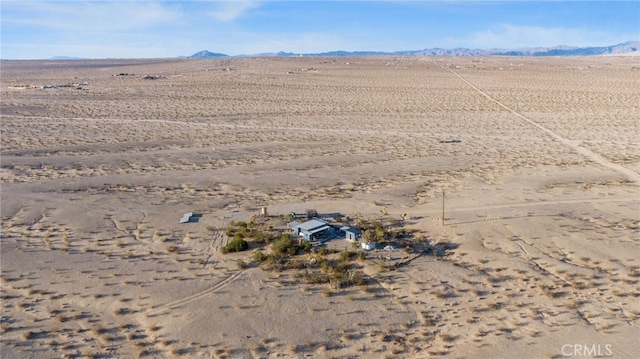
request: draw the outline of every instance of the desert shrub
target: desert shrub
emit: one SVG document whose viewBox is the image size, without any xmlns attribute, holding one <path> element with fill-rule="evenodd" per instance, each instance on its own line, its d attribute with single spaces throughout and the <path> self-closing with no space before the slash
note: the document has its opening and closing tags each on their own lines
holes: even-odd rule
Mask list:
<svg viewBox="0 0 640 359">
<path fill-rule="evenodd" d="M 295 245 L 288 247 L 286 251 L 288 255 L 293 256 L 297 254 L 299 247 Z"/>
<path fill-rule="evenodd" d="M 168 247 L 167 246 L 167 251 L 171 253 L 175 253 L 179 254 L 180 252 L 180 248 L 178 246 L 172 245 Z"/>
<path fill-rule="evenodd" d="M 263 262 L 263 264 L 262 268 L 265 270 L 274 270 L 278 269 L 278 262 L 275 256 L 273 255 L 267 255 Z"/>
<path fill-rule="evenodd" d="M 114 310 L 114 313 L 116 316 L 125 315 L 129 313 L 129 309 L 125 308 L 118 308 Z"/>
<path fill-rule="evenodd" d="M 302 269 L 306 268 L 306 264 L 305 261 L 301 260 L 290 260 L 289 263 L 290 268 L 293 269 Z"/>
<path fill-rule="evenodd" d="M 222 251 L 223 253 L 236 252 L 243 251 L 249 248 L 248 242 L 241 238 L 236 238 L 228 243 L 226 246 L 222 247 Z"/>
<path fill-rule="evenodd" d="M 350 271 L 348 275 L 348 282 L 350 285 L 357 286 L 365 285 L 366 283 L 366 279 L 362 273 L 358 271 Z"/>
<path fill-rule="evenodd" d="M 273 251 L 277 253 L 282 254 L 288 253 L 292 249 L 289 249 L 295 247 L 294 243 L 289 234 L 285 233 L 286 234 L 283 234 L 281 238 L 271 243 L 271 247 Z M 294 249 L 297 251 L 297 248 Z"/>
<path fill-rule="evenodd" d="M 325 258 L 320 257 L 317 261 L 318 266 L 324 271 L 326 272 L 332 269 L 331 263 Z"/>
<path fill-rule="evenodd" d="M 334 268 L 333 267 L 334 272 L 340 273 L 341 272 L 345 272 L 351 268 L 351 264 L 347 261 L 339 261 Z"/>
<path fill-rule="evenodd" d="M 270 233 L 261 231 L 252 231 L 251 236 L 255 242 L 260 243 L 265 243 L 269 242 L 271 237 Z"/>
<path fill-rule="evenodd" d="M 340 261 L 349 261 L 355 258 L 357 254 L 356 252 L 346 251 L 340 253 Z"/>
<path fill-rule="evenodd" d="M 444 342 L 449 343 L 456 341 L 458 338 L 458 336 L 457 336 L 444 333 L 439 335 L 441 336 L 440 337 Z"/>
<path fill-rule="evenodd" d="M 248 268 L 248 264 L 243 260 L 242 259 L 238 259 L 236 262 L 237 267 L 240 269 L 244 269 Z"/>
<path fill-rule="evenodd" d="M 326 274 L 318 273 L 309 273 L 306 277 L 307 283 L 310 284 L 318 284 L 329 283 L 330 279 L 329 278 Z"/>
<path fill-rule="evenodd" d="M 256 263 L 260 263 L 264 262 L 267 258 L 267 254 L 266 256 L 263 251 L 259 250 L 255 250 L 257 251 L 254 251 L 252 257 L 252 261 Z"/>
<path fill-rule="evenodd" d="M 307 253 L 311 252 L 311 251 L 313 247 L 312 243 L 310 242 L 306 242 L 303 247 L 304 252 Z"/>
</svg>

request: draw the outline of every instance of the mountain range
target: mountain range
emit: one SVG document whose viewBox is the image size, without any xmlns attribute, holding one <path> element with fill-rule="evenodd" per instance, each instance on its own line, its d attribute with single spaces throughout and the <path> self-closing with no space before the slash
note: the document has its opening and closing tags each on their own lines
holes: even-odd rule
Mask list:
<svg viewBox="0 0 640 359">
<path fill-rule="evenodd" d="M 333 51 L 317 53 L 295 53 L 289 52 L 263 53 L 252 55 L 240 55 L 235 57 L 286 57 L 309 56 L 358 56 L 391 55 L 411 55 L 434 56 L 588 56 L 612 54 L 623 54 L 636 52 L 640 52 L 640 41 L 629 41 L 615 45 L 598 47 L 585 47 L 563 46 L 508 49 L 482 49 L 454 48 L 450 49 L 434 48 L 419 50 L 411 50 L 390 52 L 374 51 Z M 210 52 L 205 50 L 186 57 L 189 58 L 209 58 L 232 57 L 226 54 Z"/>
</svg>

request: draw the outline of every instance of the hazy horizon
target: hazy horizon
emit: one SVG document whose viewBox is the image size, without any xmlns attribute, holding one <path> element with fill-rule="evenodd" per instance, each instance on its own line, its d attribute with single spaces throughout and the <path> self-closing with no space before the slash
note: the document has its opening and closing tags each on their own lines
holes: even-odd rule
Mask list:
<svg viewBox="0 0 640 359">
<path fill-rule="evenodd" d="M 318 53 L 332 51 L 382 51 L 386 52 L 457 47 L 475 49 L 571 46 L 586 47 L 608 46 L 640 39 L 639 23 L 640 1 L 498 1 L 494 2 L 460 1 L 208 1 L 90 1 L 86 2 L 64 1 L 18 1 L 8 0 L 1 3 L 2 42 L 0 59 L 48 59 L 60 56 L 84 58 L 170 58 L 189 55 L 203 50 L 235 56 L 282 52 L 303 53 Z"/>
</svg>

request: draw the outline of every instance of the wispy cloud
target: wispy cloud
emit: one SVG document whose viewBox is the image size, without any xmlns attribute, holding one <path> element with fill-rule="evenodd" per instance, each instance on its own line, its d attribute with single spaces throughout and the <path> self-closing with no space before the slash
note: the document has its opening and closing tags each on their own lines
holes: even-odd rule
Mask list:
<svg viewBox="0 0 640 359">
<path fill-rule="evenodd" d="M 626 39 L 619 34 L 612 34 L 602 31 L 579 28 L 525 26 L 521 26 L 510 24 L 502 24 L 486 30 L 470 34 L 464 41 L 471 47 L 484 48 L 510 48 L 563 45 L 585 46 L 609 45 L 621 41 L 625 41 L 632 38 L 630 33 Z"/>
<path fill-rule="evenodd" d="M 228 21 L 232 21 L 242 17 L 250 11 L 261 6 L 263 2 L 248 0 L 236 0 L 232 1 L 215 1 L 210 4 L 215 8 L 211 11 L 209 11 L 209 15 L 216 20 L 225 22 Z"/>
<path fill-rule="evenodd" d="M 248 54 L 276 52 L 281 51 L 299 53 L 310 53 L 328 51 L 350 47 L 340 35 L 324 32 L 296 32 L 288 35 L 253 33 L 246 33 L 242 35 L 242 41 L 236 41 L 232 44 L 228 44 L 228 52 L 234 54 Z"/>
<path fill-rule="evenodd" d="M 10 1 L 3 1 L 3 13 L 12 15 L 2 16 L 2 21 L 11 25 L 27 25 L 42 28 L 63 29 L 82 29 L 104 31 L 139 29 L 174 21 L 181 16 L 179 7 L 174 4 L 155 1 L 113 1 L 103 2 L 93 1 L 89 2 L 83 1 Z"/>
</svg>

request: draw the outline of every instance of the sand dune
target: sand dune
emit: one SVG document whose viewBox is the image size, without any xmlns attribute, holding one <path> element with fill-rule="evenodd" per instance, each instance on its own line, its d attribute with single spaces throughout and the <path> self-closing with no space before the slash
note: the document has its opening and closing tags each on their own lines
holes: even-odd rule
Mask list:
<svg viewBox="0 0 640 359">
<path fill-rule="evenodd" d="M 253 58 L 178 60 L 2 61 L 1 126 L 2 305 L 1 350 L 3 358 L 96 357 L 334 358 L 517 357 L 556 358 L 598 356 L 634 359 L 640 328 L 640 193 L 640 77 L 634 57 L 575 58 L 435 57 L 297 58 Z M 273 216 L 314 208 L 321 212 L 403 224 L 415 240 L 443 251 L 441 257 L 419 252 L 372 250 L 355 264 L 366 277 L 367 285 L 333 289 L 328 283 L 305 283 L 299 270 L 269 270 L 251 261 L 251 252 L 221 254 L 230 221 L 249 221 L 265 205 Z M 186 211 L 202 214 L 197 223 L 177 223 Z M 82 87 L 39 88 L 46 84 L 85 83 Z M 390 269 L 383 265 L 384 257 L 407 264 Z M 341 239 L 327 245 L 340 251 L 350 246 Z M 445 226 L 442 221 L 442 192 L 446 193 Z M 304 254 L 299 260 L 312 262 L 314 255 Z"/>
</svg>

